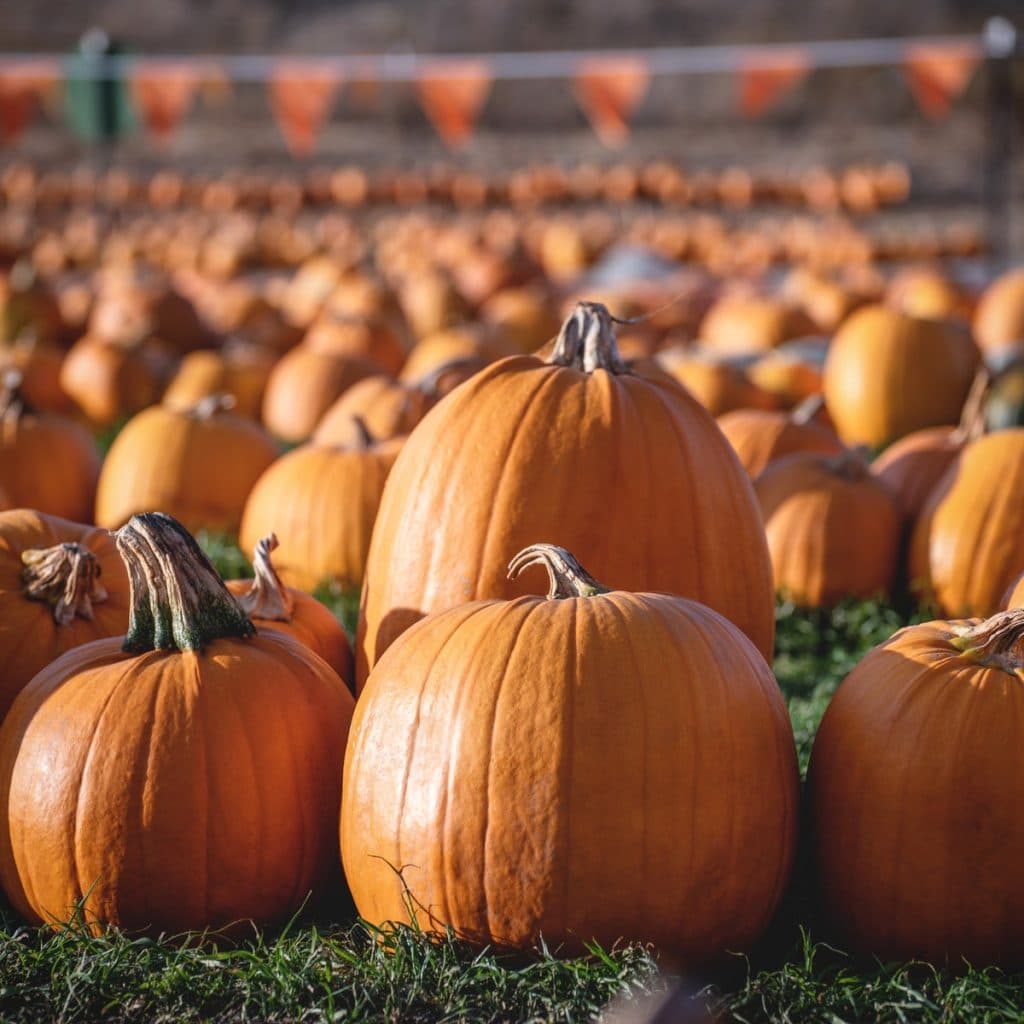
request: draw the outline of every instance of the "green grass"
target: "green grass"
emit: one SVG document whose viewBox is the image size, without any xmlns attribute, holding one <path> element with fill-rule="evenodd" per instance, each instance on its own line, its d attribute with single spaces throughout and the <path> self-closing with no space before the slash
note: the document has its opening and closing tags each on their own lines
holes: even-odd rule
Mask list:
<svg viewBox="0 0 1024 1024">
<path fill-rule="evenodd" d="M 660 972 L 656 953 L 636 944 L 565 960 L 542 948 L 530 957 L 513 958 L 468 947 L 451 936 L 434 938 L 405 927 L 377 930 L 358 920 L 343 896 L 310 906 L 285 929 L 247 934 L 229 941 L 216 936 L 151 939 L 119 934 L 94 938 L 72 924 L 60 932 L 26 927 L 0 902 L 0 1021 L 409 1021 L 577 1021 L 593 1018 L 610 1000 L 630 1001 L 680 985 L 679 980 Z M 790 894 L 764 942 L 746 958 L 737 956 L 711 976 L 699 979 L 695 1005 L 740 1022 L 982 1021 L 1024 1021 L 1024 975 L 1008 976 L 994 969 L 948 973 L 923 964 L 887 965 L 858 963 L 823 943 L 806 869 L 798 871 Z M 923 617 L 879 603 L 847 603 L 827 613 L 804 611 L 780 601 L 775 670 L 789 705 L 803 769 L 819 719 L 837 685 L 864 653 L 906 623 Z M 204 536 L 200 540 L 223 576 L 249 576 L 249 563 L 229 538 Z M 352 632 L 359 595 L 325 588 L 317 593 Z"/>
</svg>

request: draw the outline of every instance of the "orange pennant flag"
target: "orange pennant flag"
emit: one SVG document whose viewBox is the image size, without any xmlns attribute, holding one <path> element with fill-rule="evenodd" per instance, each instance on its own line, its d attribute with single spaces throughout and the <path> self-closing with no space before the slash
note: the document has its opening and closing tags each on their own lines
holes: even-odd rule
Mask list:
<svg viewBox="0 0 1024 1024">
<path fill-rule="evenodd" d="M 311 64 L 304 62 L 282 62 L 274 68 L 269 84 L 271 108 L 290 152 L 296 157 L 306 157 L 314 152 L 319 134 L 329 115 L 342 81 L 340 73 L 335 66 L 327 63 Z"/>
<path fill-rule="evenodd" d="M 25 60 L 0 69 L 0 143 L 10 144 L 18 140 L 29 126 L 40 101 L 47 102 L 52 98 L 60 79 L 60 71 L 56 62 L 47 60 Z"/>
<path fill-rule="evenodd" d="M 936 120 L 942 119 L 948 114 L 953 102 L 966 88 L 981 58 L 980 48 L 969 43 L 963 44 L 918 44 L 907 48 L 904 59 L 904 72 L 911 90 L 921 110 L 929 117 Z"/>
<path fill-rule="evenodd" d="M 601 142 L 612 149 L 624 146 L 630 135 L 629 119 L 646 94 L 649 85 L 650 71 L 644 59 L 631 57 L 593 58 L 580 62 L 573 76 L 574 93 L 583 111 Z"/>
<path fill-rule="evenodd" d="M 191 106 L 202 77 L 195 67 L 187 63 L 175 62 L 140 60 L 133 65 L 130 75 L 130 90 L 133 105 L 152 137 L 162 144 L 168 143 Z"/>
<path fill-rule="evenodd" d="M 486 62 L 481 60 L 452 60 L 440 62 L 430 62 L 417 77 L 416 90 L 423 110 L 446 145 L 455 150 L 464 146 L 471 136 L 491 89 L 492 74 Z"/>
<path fill-rule="evenodd" d="M 775 50 L 752 54 L 741 61 L 739 72 L 739 104 L 744 117 L 753 118 L 761 116 L 774 106 L 806 77 L 811 67 L 807 54 L 802 50 L 794 49 L 782 51 Z"/>
</svg>

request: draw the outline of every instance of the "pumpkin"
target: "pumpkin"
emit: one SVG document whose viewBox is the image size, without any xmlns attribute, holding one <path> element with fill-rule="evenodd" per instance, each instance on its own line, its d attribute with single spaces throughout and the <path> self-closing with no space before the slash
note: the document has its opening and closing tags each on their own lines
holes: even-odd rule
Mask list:
<svg viewBox="0 0 1024 1024">
<path fill-rule="evenodd" d="M 919 517 L 912 536 L 909 561 L 911 581 L 936 602 L 944 613 L 951 616 L 987 616 L 999 609 L 1002 597 L 1013 579 L 1024 570 L 1024 427 L 984 435 L 966 445 L 931 491 Z"/>
<path fill-rule="evenodd" d="M 774 396 L 753 383 L 743 369 L 728 362 L 688 348 L 669 348 L 657 353 L 656 361 L 682 385 L 711 415 L 716 417 L 736 409 L 776 409 L 778 404 Z"/>
<path fill-rule="evenodd" d="M 610 591 L 593 580 L 565 549 L 538 544 L 521 552 L 509 566 L 512 577 L 530 565 L 543 564 L 551 575 L 548 598 L 476 601 L 427 617 L 401 636 L 377 663 L 359 700 L 346 757 L 340 832 L 345 873 L 360 914 L 372 922 L 411 921 L 431 933 L 449 928 L 474 942 L 527 949 L 540 940 L 573 951 L 592 938 L 609 948 L 621 938 L 649 941 L 693 964 L 754 942 L 781 899 L 793 860 L 797 831 L 798 783 L 793 736 L 784 703 L 769 668 L 752 643 L 720 615 L 695 601 L 663 594 Z"/>
<path fill-rule="evenodd" d="M 1008 347 L 1019 347 L 1019 343 L 1024 342 L 1024 268 L 1016 268 L 1005 273 L 989 285 L 982 294 L 977 306 L 973 321 L 973 332 L 986 357 Z"/>
<path fill-rule="evenodd" d="M 711 417 L 669 377 L 651 365 L 628 369 L 618 355 L 611 315 L 601 304 L 581 303 L 564 325 L 549 362 L 532 356 L 514 357 L 493 364 L 453 391 L 421 421 L 400 453 L 382 499 L 368 557 L 357 651 L 357 685 L 395 637 L 422 615 L 480 598 L 512 598 L 524 590 L 506 579 L 488 556 L 496 542 L 515 549 L 534 536 L 555 532 L 609 576 L 634 589 L 663 590 L 699 599 L 722 613 L 747 633 L 767 658 L 773 648 L 774 608 L 768 559 L 756 505 L 745 472 Z"/>
<path fill-rule="evenodd" d="M 0 344 L 5 344 L 27 336 L 34 338 L 44 345 L 55 344 L 62 336 L 63 320 L 56 299 L 29 261 L 22 259 L 17 262 L 5 273 L 0 273 Z"/>
<path fill-rule="evenodd" d="M 96 522 L 111 529 L 120 526 L 137 513 L 151 509 L 165 510 L 193 530 L 205 529 L 233 534 L 237 532 L 245 502 L 257 479 L 279 454 L 274 443 L 256 423 L 231 413 L 233 403 L 228 396 L 214 395 L 185 410 L 162 406 L 150 407 L 128 422 L 113 442 L 101 471 L 96 503 Z"/>
<path fill-rule="evenodd" d="M 558 332 L 560 325 L 548 297 L 534 285 L 515 288 L 507 288 L 492 295 L 480 310 L 481 319 L 492 328 L 494 336 L 505 342 L 518 353 L 526 353 L 534 351 L 542 346 Z"/>
<path fill-rule="evenodd" d="M 405 438 L 378 442 L 357 422 L 358 444 L 348 448 L 306 444 L 281 457 L 258 479 L 246 503 L 239 534 L 243 547 L 253 547 L 261 537 L 273 530 L 281 541 L 276 560 L 278 573 L 288 585 L 311 592 L 326 580 L 347 589 L 357 589 L 363 580 L 370 538 L 386 479 Z"/>
<path fill-rule="evenodd" d="M 971 311 L 969 299 L 963 290 L 939 267 L 925 265 L 903 269 L 894 276 L 887 290 L 885 300 L 888 304 L 912 316 L 934 319 L 958 319 L 968 323 Z"/>
<path fill-rule="evenodd" d="M 872 477 L 860 452 L 853 450 L 837 456 L 811 452 L 799 452 L 770 463 L 753 483 L 762 512 L 776 587 L 800 605 L 815 607 L 832 605 L 846 597 L 870 598 L 887 594 L 896 572 L 901 522 L 894 502 L 884 485 Z"/>
<path fill-rule="evenodd" d="M 1011 583 L 1011 584 L 1003 598 L 1002 603 L 1002 609 L 1015 609 L 1024 607 L 1024 572 Z"/>
<path fill-rule="evenodd" d="M 271 433 L 287 442 L 300 443 L 309 438 L 327 409 L 356 382 L 381 373 L 377 365 L 363 359 L 322 352 L 300 345 L 282 357 L 272 370 L 266 386 L 262 407 L 263 423 Z"/>
<path fill-rule="evenodd" d="M 180 409 L 189 408 L 204 399 L 217 394 L 226 394 L 233 397 L 238 414 L 254 419 L 259 417 L 262 399 L 266 384 L 277 357 L 272 350 L 253 345 L 229 343 L 218 350 L 201 350 L 190 353 L 183 358 L 163 397 L 163 404 Z"/>
<path fill-rule="evenodd" d="M 303 340 L 303 346 L 318 352 L 347 357 L 355 357 L 375 364 L 381 372 L 396 374 L 401 370 L 407 354 L 401 339 L 385 320 L 377 319 L 341 317 L 334 315 L 327 317 L 323 316 L 313 324 Z"/>
<path fill-rule="evenodd" d="M 825 363 L 824 388 L 827 408 L 844 443 L 880 447 L 924 427 L 956 424 L 979 361 L 978 351 L 967 333 L 950 324 L 916 318 L 879 305 L 863 307 L 844 322 L 834 338 Z"/>
<path fill-rule="evenodd" d="M 458 362 L 481 369 L 488 364 L 506 356 L 519 354 L 509 343 L 485 334 L 480 328 L 464 326 L 439 332 L 422 339 L 413 347 L 399 376 L 403 382 L 415 383 L 437 372 L 439 368 Z"/>
<path fill-rule="evenodd" d="M 708 348 L 720 354 L 736 355 L 772 349 L 790 340 L 815 333 L 816 324 L 800 310 L 776 298 L 763 296 L 726 295 L 715 302 L 705 315 L 700 326 L 699 337 Z"/>
<path fill-rule="evenodd" d="M 226 587 L 235 597 L 239 606 L 258 629 L 271 628 L 279 630 L 295 638 L 322 657 L 351 689 L 353 679 L 352 651 L 347 636 L 339 621 L 321 602 L 301 591 L 284 586 L 271 560 L 271 554 L 279 545 L 276 535 L 271 533 L 256 542 L 253 562 L 254 580 L 228 580 Z"/>
<path fill-rule="evenodd" d="M 82 920 L 95 933 L 108 926 L 154 933 L 224 927 L 243 920 L 271 922 L 293 914 L 336 862 L 341 750 L 345 747 L 353 703 L 342 681 L 326 663 L 293 638 L 275 630 L 255 631 L 191 536 L 170 517 L 155 512 L 134 518 L 115 537 L 131 579 L 131 614 L 127 636 L 96 641 L 71 650 L 38 674 L 15 702 L 0 732 L 0 883 L 14 907 L 28 919 L 60 925 L 79 907 Z"/>
<path fill-rule="evenodd" d="M 34 675 L 65 651 L 92 640 L 125 633 L 128 622 L 128 579 L 112 538 L 106 531 L 30 510 L 22 509 L 0 513 L 0 721 L 16 696 Z"/>
<path fill-rule="evenodd" d="M 7 346 L 0 346 L 0 374 L 9 370 L 17 370 L 22 376 L 22 393 L 32 407 L 42 412 L 53 412 L 68 413 L 74 411 L 74 403 L 61 387 L 60 378 L 64 352 L 54 345 L 43 343 L 31 336 L 22 336 L 19 340 Z"/>
<path fill-rule="evenodd" d="M 906 628 L 869 653 L 843 682 L 824 715 L 811 754 L 807 788 L 812 814 L 821 899 L 844 948 L 890 961 L 916 958 L 961 968 L 963 958 L 978 968 L 996 962 L 1018 968 L 1024 963 L 1024 886 L 1019 868 L 1024 852 L 1019 810 L 1024 799 L 1024 764 L 1019 736 L 1024 697 L 1021 685 L 1024 612 L 1016 609 L 986 620 L 936 621 Z"/>
<path fill-rule="evenodd" d="M 718 419 L 718 424 L 735 451 L 751 478 L 755 478 L 773 461 L 795 452 L 804 451 L 835 455 L 843 452 L 843 446 L 834 431 L 816 421 L 815 417 L 822 404 L 821 396 L 815 396 L 790 413 L 751 409 L 736 410 L 725 414 Z"/>
<path fill-rule="evenodd" d="M 406 320 L 415 338 L 420 339 L 465 322 L 469 317 L 469 307 L 465 300 L 460 296 L 450 279 L 440 271 L 415 270 L 401 283 L 398 296 Z"/>
<path fill-rule="evenodd" d="M 823 367 L 827 355 L 828 339 L 809 338 L 792 342 L 788 342 L 758 358 L 746 368 L 747 377 L 756 386 L 771 395 L 782 407 L 790 408 L 815 395 L 821 394 L 823 386 Z"/>
<path fill-rule="evenodd" d="M 100 467 L 100 458 L 93 439 L 78 423 L 58 413 L 37 413 L 21 394 L 21 373 L 10 369 L 0 379 L 0 489 L 9 505 L 34 509 L 47 514 L 77 521 L 90 521 Z"/>
</svg>

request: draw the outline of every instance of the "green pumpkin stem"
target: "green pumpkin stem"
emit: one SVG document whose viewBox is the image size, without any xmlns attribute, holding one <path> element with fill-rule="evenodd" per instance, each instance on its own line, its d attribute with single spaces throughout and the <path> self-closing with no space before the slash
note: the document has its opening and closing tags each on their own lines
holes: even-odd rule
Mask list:
<svg viewBox="0 0 1024 1024">
<path fill-rule="evenodd" d="M 282 583 L 271 561 L 271 552 L 280 546 L 276 535 L 272 533 L 257 542 L 254 555 L 254 578 L 248 590 L 236 598 L 240 607 L 251 618 L 287 622 L 291 621 L 294 608 L 294 597 L 290 590 Z"/>
<path fill-rule="evenodd" d="M 987 667 L 1000 669 L 1014 675 L 1020 675 L 1024 669 L 1024 609 L 1012 609 L 994 615 L 975 626 L 956 627 L 951 644 L 965 656 Z"/>
<path fill-rule="evenodd" d="M 157 650 L 202 651 L 206 644 L 218 639 L 233 637 L 242 638 L 255 634 L 255 628 L 226 587 L 211 563 L 189 532 L 171 516 L 157 512 L 136 515 L 114 535 L 118 549 L 128 569 L 131 592 L 131 611 L 128 631 L 123 646 L 124 651 L 135 653 Z"/>
<path fill-rule="evenodd" d="M 611 591 L 593 579 L 570 552 L 563 548 L 549 544 L 537 544 L 520 551 L 508 565 L 508 579 L 515 579 L 527 568 L 540 564 L 547 570 L 549 578 L 549 590 L 547 596 L 548 600 L 581 597 L 594 597 Z"/>
<path fill-rule="evenodd" d="M 63 543 L 53 547 L 26 550 L 21 554 L 23 593 L 27 599 L 47 603 L 52 609 L 54 621 L 59 625 L 67 625 L 77 617 L 89 621 L 93 620 L 93 605 L 105 601 L 109 595 L 99 581 L 101 567 L 95 555 L 86 547 L 77 543 Z"/>
<path fill-rule="evenodd" d="M 627 374 L 628 369 L 618 350 L 613 317 L 605 305 L 595 302 L 578 302 L 560 329 L 549 363 L 556 365 L 575 368 L 590 373 L 600 368 L 614 374 Z"/>
</svg>

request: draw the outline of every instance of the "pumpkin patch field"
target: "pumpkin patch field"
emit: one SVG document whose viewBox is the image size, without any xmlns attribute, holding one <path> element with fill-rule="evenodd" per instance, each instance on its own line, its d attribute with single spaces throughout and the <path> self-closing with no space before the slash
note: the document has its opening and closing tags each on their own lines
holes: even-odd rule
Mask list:
<svg viewBox="0 0 1024 1024">
<path fill-rule="evenodd" d="M 906 168 L 866 166 L 831 172 L 828 211 L 815 188 L 726 174 L 693 180 L 664 160 L 597 168 L 538 167 L 513 177 L 445 173 L 353 179 L 353 169 L 290 175 L 45 171 L 17 162 L 0 179 L 0 605 L 0 1020 L 1019 1021 L 1024 981 L 1024 278 L 981 261 L 981 239 L 955 226 L 878 231 L 858 215 L 906 198 Z M 742 185 L 786 214 L 749 222 L 705 207 L 743 209 Z"/>
</svg>

